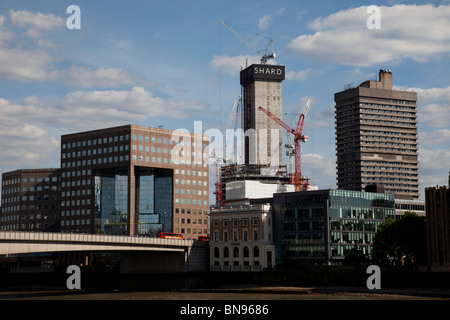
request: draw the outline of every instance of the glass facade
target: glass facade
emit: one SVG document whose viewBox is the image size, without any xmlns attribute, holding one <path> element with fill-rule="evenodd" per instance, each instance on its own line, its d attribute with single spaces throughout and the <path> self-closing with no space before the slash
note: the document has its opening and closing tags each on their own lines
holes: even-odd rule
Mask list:
<svg viewBox="0 0 450 320">
<path fill-rule="evenodd" d="M 395 219 L 395 200 L 393 194 L 385 194 L 365 192 L 360 192 L 344 190 L 330 190 L 329 204 L 330 238 L 329 242 L 331 247 L 330 258 L 341 259 L 350 256 L 354 256 L 370 258 L 372 253 L 372 245 L 375 234 L 379 224 L 383 222 L 388 218 Z"/>
<path fill-rule="evenodd" d="M 97 215 L 100 219 L 100 233 L 113 234 L 127 234 L 128 194 L 128 174 L 120 173 L 99 172 L 94 176 L 95 186 L 95 207 Z"/>
<path fill-rule="evenodd" d="M 173 170 L 142 167 L 138 167 L 135 171 L 135 210 L 138 235 L 154 236 L 161 231 L 172 231 L 172 211 L 173 196 L 172 192 Z M 97 215 L 100 219 L 100 233 L 127 235 L 128 213 L 128 173 L 109 172 L 101 170 L 95 173 L 95 204 Z"/>
<path fill-rule="evenodd" d="M 394 195 L 386 194 L 341 190 L 322 190 L 299 193 L 276 194 L 274 201 L 274 209 L 276 213 L 276 219 L 280 219 L 278 237 L 277 260 L 287 259 L 314 260 L 328 261 L 341 260 L 349 256 L 357 256 L 370 258 L 371 254 L 373 238 L 379 224 L 389 217 L 395 217 Z"/>
</svg>

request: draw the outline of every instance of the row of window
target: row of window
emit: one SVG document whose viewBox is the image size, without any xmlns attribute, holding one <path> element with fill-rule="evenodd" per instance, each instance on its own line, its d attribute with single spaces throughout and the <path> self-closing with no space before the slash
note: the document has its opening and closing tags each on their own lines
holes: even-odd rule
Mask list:
<svg viewBox="0 0 450 320">
<path fill-rule="evenodd" d="M 181 218 L 176 218 L 175 221 L 176 224 L 180 224 L 178 223 L 185 224 L 208 224 L 208 220 L 206 219 L 199 219 Z"/>
<path fill-rule="evenodd" d="M 372 181 L 377 182 L 383 182 L 383 185 L 388 186 L 389 186 L 389 184 L 386 183 L 389 181 L 398 182 L 413 183 L 417 183 L 418 186 L 418 178 L 414 179 L 394 178 L 389 178 L 382 176 L 384 177 L 361 177 L 361 181 L 372 182 Z M 406 186 L 404 185 L 391 185 L 392 186 Z"/>
<path fill-rule="evenodd" d="M 175 233 L 190 234 L 208 234 L 208 230 L 207 229 L 195 228 L 175 228 Z"/>
<path fill-rule="evenodd" d="M 27 178 L 27 177 L 11 179 L 6 179 L 2 181 L 2 185 L 5 186 L 16 184 L 20 183 L 22 181 L 23 183 L 34 182 L 56 182 L 58 181 L 58 177 L 54 176 L 50 177 L 33 177 Z"/>
<path fill-rule="evenodd" d="M 71 216 L 86 215 L 90 215 L 91 213 L 91 209 L 78 209 L 76 210 L 63 210 L 61 211 L 61 215 L 62 217 L 67 216 Z"/>
<path fill-rule="evenodd" d="M 406 161 L 402 162 L 390 161 L 385 161 L 375 160 L 377 161 L 369 160 L 364 160 L 360 162 L 364 165 L 371 164 L 381 165 L 392 166 L 402 166 L 407 165 L 407 163 Z M 399 170 L 402 168 L 397 168 L 395 169 Z M 416 164 L 414 163 L 413 163 L 414 165 Z M 359 162 L 354 162 L 357 163 Z M 388 168 L 387 166 L 386 169 Z"/>
<path fill-rule="evenodd" d="M 36 195 L 31 195 L 27 196 L 25 195 L 21 197 L 21 201 L 31 201 L 39 200 L 51 201 L 59 199 L 57 195 L 40 195 L 34 196 Z M 10 198 L 4 198 L 3 201 L 4 204 L 16 202 L 18 201 L 18 197 L 12 197 Z"/>
<path fill-rule="evenodd" d="M 197 195 L 201 196 L 202 195 L 206 196 L 208 195 L 208 191 L 205 190 L 201 191 L 203 190 L 187 189 L 180 189 L 176 188 L 175 190 L 175 194 L 180 194 L 185 195 L 183 194 L 192 195 Z"/>
<path fill-rule="evenodd" d="M 57 205 L 55 204 L 48 205 L 48 204 L 43 205 L 39 204 L 31 204 L 29 205 L 24 205 L 20 206 L 16 205 L 10 206 L 4 206 L 1 208 L 1 212 L 7 214 L 5 213 L 10 213 L 17 212 L 21 209 L 22 211 L 31 210 L 35 210 L 39 211 L 42 210 L 57 209 Z"/>
<path fill-rule="evenodd" d="M 182 204 L 203 205 L 208 205 L 208 200 L 201 200 L 193 199 L 175 198 L 175 203 L 178 204 Z"/>
<path fill-rule="evenodd" d="M 40 230 L 43 228 L 49 227 L 47 223 L 22 223 L 20 224 L 16 224 L 4 225 L 0 227 L 0 230 L 4 231 L 15 230 L 19 230 L 19 226 L 20 226 L 20 230 Z"/>
<path fill-rule="evenodd" d="M 254 246 L 251 250 L 248 246 L 244 246 L 242 249 L 242 254 L 244 258 L 249 258 L 250 256 L 250 250 L 252 253 L 252 257 L 257 259 L 260 255 L 260 250 L 258 246 Z M 239 258 L 240 256 L 240 251 L 241 251 L 239 247 L 236 246 L 232 248 L 233 259 L 234 258 Z M 229 258 L 230 256 L 230 249 L 229 247 L 225 247 L 223 248 L 222 257 L 225 258 Z M 221 258 L 220 248 L 216 247 L 214 249 L 214 258 Z"/>
<path fill-rule="evenodd" d="M 222 236 L 223 234 L 222 240 L 220 240 L 219 233 L 218 231 L 213 232 L 213 237 L 212 241 L 214 242 L 218 242 L 220 241 L 224 242 L 235 241 L 233 242 L 240 241 L 256 241 L 260 240 L 259 234 L 259 230 L 253 229 L 252 232 L 251 236 L 249 230 L 244 229 L 240 232 L 236 230 L 232 230 L 232 238 L 229 238 L 229 232 L 224 230 Z M 268 241 L 271 241 L 271 233 L 267 236 L 269 237 Z"/>
<path fill-rule="evenodd" d="M 248 218 L 244 218 L 242 219 L 233 219 L 231 220 L 232 224 L 229 224 L 230 220 L 226 219 L 222 219 L 222 226 L 225 227 L 229 227 L 230 225 L 233 227 L 238 227 L 239 225 L 239 220 L 241 221 L 241 225 L 244 226 L 248 226 L 249 224 L 249 220 Z M 254 226 L 258 226 L 259 224 L 259 218 L 251 218 L 252 224 Z M 219 228 L 220 220 L 216 219 L 215 219 L 213 221 L 213 227 L 217 228 L 218 226 Z"/>
<path fill-rule="evenodd" d="M 207 214 L 207 210 L 198 209 L 182 208 L 175 208 L 175 213 L 177 214 L 182 213 L 180 214 L 185 214 L 185 213 L 189 214 L 193 213 L 191 214 Z"/>
<path fill-rule="evenodd" d="M 59 189 L 57 185 L 50 185 L 52 186 L 46 185 L 48 186 L 38 186 L 22 187 L 22 192 L 33 192 L 38 191 L 36 192 L 47 191 L 58 191 L 58 189 Z M 18 193 L 20 192 L 20 188 L 18 187 L 16 188 L 11 188 L 3 189 L 2 194 L 5 196 L 11 194 Z"/>
<path fill-rule="evenodd" d="M 392 105 L 383 104 L 373 103 L 360 103 L 360 106 L 369 106 L 381 108 L 399 109 L 408 110 L 414 110 L 417 108 L 413 107 L 404 106 Z M 403 104 L 415 104 L 415 101 L 405 100 L 391 100 L 392 103 Z"/>
<path fill-rule="evenodd" d="M 126 145 L 103 147 L 105 148 L 98 148 L 83 150 L 64 153 L 65 152 L 61 153 L 61 155 L 62 159 L 66 159 L 78 157 L 84 157 L 93 155 L 94 156 L 98 154 L 99 155 L 103 154 L 112 153 L 127 151 L 129 150 L 129 144 L 124 144 Z"/>
<path fill-rule="evenodd" d="M 363 112 L 371 112 L 379 114 L 386 113 L 386 114 L 399 115 L 409 115 L 414 116 L 416 115 L 415 108 L 412 108 L 407 111 L 403 111 L 379 109 L 365 108 L 361 108 L 360 111 Z"/>
<path fill-rule="evenodd" d="M 74 219 L 70 220 L 66 220 L 68 221 L 62 220 L 61 222 L 61 226 L 64 227 L 73 226 L 86 225 L 90 225 L 91 221 L 90 219 Z"/>
<path fill-rule="evenodd" d="M 20 216 L 17 214 L 13 215 L 3 216 L 0 217 L 0 221 L 3 222 L 16 221 L 20 219 L 23 220 L 27 219 L 32 220 L 36 219 L 37 220 L 47 220 L 48 218 L 48 214 L 46 213 L 42 214 L 38 213 L 37 214 L 33 214 L 29 213 L 31 214 L 21 214 Z"/>
<path fill-rule="evenodd" d="M 180 184 L 185 185 L 183 184 L 190 185 L 191 185 L 192 182 L 192 185 L 195 186 L 197 185 L 200 186 L 204 185 L 203 186 L 207 187 L 208 185 L 207 181 L 203 181 L 203 182 L 199 180 L 181 179 L 175 179 L 175 184 Z"/>
<path fill-rule="evenodd" d="M 72 148 L 89 146 L 94 145 L 105 143 L 120 142 L 129 140 L 129 136 L 127 133 L 126 135 L 114 136 L 96 139 L 91 139 L 74 142 L 62 143 L 62 148 L 63 150 L 67 148 L 68 149 Z"/>
</svg>

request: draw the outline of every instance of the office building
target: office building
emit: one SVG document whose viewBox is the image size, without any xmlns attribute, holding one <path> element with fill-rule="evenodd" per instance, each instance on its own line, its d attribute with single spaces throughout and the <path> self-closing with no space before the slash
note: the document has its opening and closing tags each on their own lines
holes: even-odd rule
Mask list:
<svg viewBox="0 0 450 320">
<path fill-rule="evenodd" d="M 382 185 L 388 193 L 394 193 L 397 198 L 412 199 L 419 199 L 419 193 L 417 111 L 417 92 L 393 90 L 392 73 L 388 70 L 380 70 L 378 82 L 370 80 L 362 83 L 357 87 L 346 86 L 346 90 L 335 94 L 336 143 L 337 157 L 337 184 L 339 189 L 363 191 L 367 185 L 372 184 Z"/>
<path fill-rule="evenodd" d="M 274 241 L 276 248 L 276 263 L 313 263 L 342 264 L 347 259 L 370 259 L 372 254 L 372 243 L 379 224 L 383 222 L 388 218 L 394 218 L 395 214 L 394 194 L 389 194 L 333 189 L 303 192 L 279 193 L 275 194 L 273 198 Z"/>
<path fill-rule="evenodd" d="M 201 135 L 133 125 L 117 127 L 63 135 L 61 139 L 61 232 L 99 233 L 155 236 L 160 231 L 182 233 L 187 240 L 203 235 L 208 235 L 208 166 L 206 153 L 209 141 Z"/>
<path fill-rule="evenodd" d="M 428 262 L 432 271 L 450 271 L 450 189 L 445 186 L 442 187 L 430 187 L 425 189 L 426 218 Z"/>
<path fill-rule="evenodd" d="M 273 222 L 271 205 L 267 204 L 261 204 L 237 206 L 230 206 L 211 209 L 210 217 L 211 223 L 210 256 L 210 266 L 212 271 L 260 271 L 267 268 L 272 268 L 275 263 L 275 248 L 273 244 L 272 226 Z"/>
<path fill-rule="evenodd" d="M 0 219 L 0 230 L 7 231 L 59 231 L 60 197 L 60 169 L 51 168 L 47 169 L 23 169 L 2 173 L 2 205 Z"/>
</svg>

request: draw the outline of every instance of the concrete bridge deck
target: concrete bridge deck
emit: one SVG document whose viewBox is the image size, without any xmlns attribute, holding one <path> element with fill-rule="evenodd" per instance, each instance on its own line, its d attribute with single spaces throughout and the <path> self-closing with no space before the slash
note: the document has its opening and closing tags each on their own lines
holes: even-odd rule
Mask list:
<svg viewBox="0 0 450 320">
<path fill-rule="evenodd" d="M 53 233 L 36 232 L 0 231 L 0 255 L 26 253 L 49 252 L 78 251 L 160 251 L 183 252 L 187 251 L 193 246 L 194 240 L 186 240 L 140 237 L 121 236 L 109 235 L 83 234 Z"/>
</svg>

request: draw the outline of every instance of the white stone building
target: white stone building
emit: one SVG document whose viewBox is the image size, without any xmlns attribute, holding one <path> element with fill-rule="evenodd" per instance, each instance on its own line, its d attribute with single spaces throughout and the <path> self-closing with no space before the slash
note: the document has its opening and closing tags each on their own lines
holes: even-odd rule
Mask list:
<svg viewBox="0 0 450 320">
<path fill-rule="evenodd" d="M 211 210 L 210 216 L 211 226 L 210 253 L 210 266 L 211 270 L 216 271 L 230 270 L 235 271 L 259 271 L 268 268 L 273 268 L 275 261 L 275 247 L 273 243 L 273 222 L 271 206 L 268 204 L 260 204 L 256 205 L 229 206 Z"/>
</svg>

